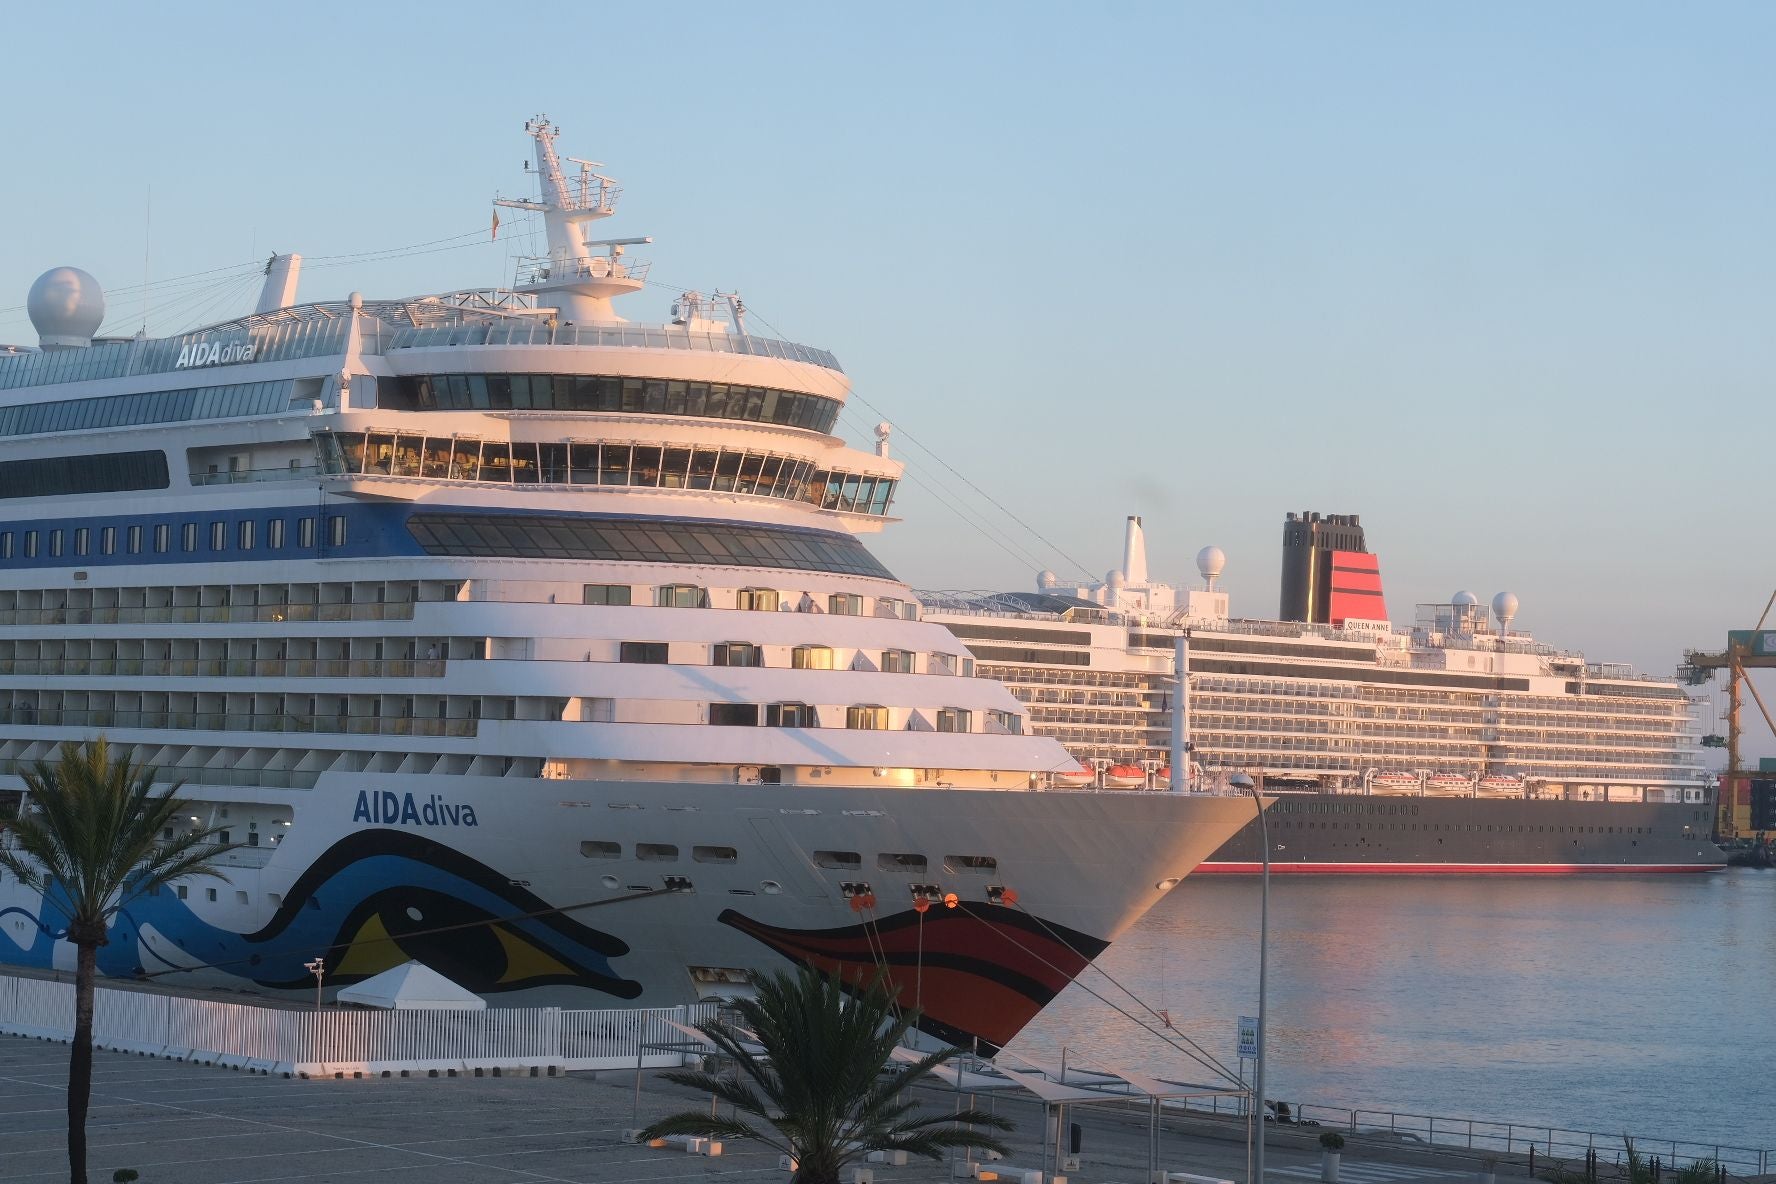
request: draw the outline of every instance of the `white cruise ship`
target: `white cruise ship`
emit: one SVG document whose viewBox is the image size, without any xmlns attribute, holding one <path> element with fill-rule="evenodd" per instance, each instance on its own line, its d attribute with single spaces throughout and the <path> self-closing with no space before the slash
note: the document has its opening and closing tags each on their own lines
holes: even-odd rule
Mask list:
<svg viewBox="0 0 1776 1184">
<path fill-rule="evenodd" d="M 298 304 L 299 256 L 273 259 L 256 313 L 170 339 L 96 339 L 104 296 L 90 274 L 62 267 L 40 278 L 29 301 L 41 348 L 0 350 L 0 790 L 19 809 L 21 771 L 73 741 L 102 735 L 184 786 L 193 826 L 224 826 L 229 881 L 195 880 L 133 904 L 100 954 L 102 972 L 279 992 L 313 987 L 305 962 L 324 957 L 329 991 L 414 958 L 501 1004 L 664 1005 L 740 990 L 757 969 L 797 962 L 868 976 L 884 968 L 936 1037 L 1000 1046 L 1122 931 L 1254 815 L 1252 800 L 1212 794 L 1091 793 L 1050 781 L 1073 762 L 1058 743 L 1028 732 L 1026 707 L 991 680 L 859 540 L 887 523 L 899 470 L 882 427 L 872 454 L 832 435 L 849 383 L 829 352 L 747 334 L 739 299 L 681 296 L 670 325 L 626 323 L 612 303 L 643 288 L 646 268 L 625 250 L 648 239 L 588 240 L 588 225 L 614 213 L 617 188 L 588 164 L 557 158 L 553 125 L 532 120 L 539 196 L 501 203 L 541 214 L 550 253 L 522 263 L 514 289 Z M 0 884 L 0 962 L 70 966 L 55 909 Z"/>
<path fill-rule="evenodd" d="M 1280 619 L 1236 618 L 1219 583 L 1226 557 L 1212 546 L 1197 555 L 1204 586 L 1181 590 L 1149 575 L 1143 522 L 1128 519 L 1122 564 L 1102 580 L 1068 586 L 1046 571 L 1033 592 L 920 592 L 926 620 L 943 622 L 967 644 L 983 676 L 1005 683 L 1027 708 L 1033 730 L 1061 741 L 1084 764 L 1072 773 L 1074 783 L 1135 790 L 1167 785 L 1178 644 L 1186 640 L 1186 719 L 1193 785 L 1245 771 L 1279 796 L 1268 814 L 1276 869 L 1322 873 L 1705 871 L 1722 867 L 1722 853 L 1711 841 L 1713 784 L 1695 735 L 1693 705 L 1680 685 L 1547 645 L 1515 627 L 1518 599 L 1500 592 L 1488 608 L 1469 592 L 1417 609 L 1413 626 L 1398 629 L 1388 621 L 1377 556 L 1366 550 L 1357 516 L 1309 514 L 1285 519 Z M 1260 863 L 1258 828 L 1249 826 L 1199 870 L 1253 872 Z"/>
</svg>

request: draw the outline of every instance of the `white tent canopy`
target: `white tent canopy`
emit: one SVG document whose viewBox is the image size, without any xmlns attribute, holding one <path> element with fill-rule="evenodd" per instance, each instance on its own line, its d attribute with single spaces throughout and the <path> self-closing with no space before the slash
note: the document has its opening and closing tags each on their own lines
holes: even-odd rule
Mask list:
<svg viewBox="0 0 1776 1184">
<path fill-rule="evenodd" d="M 483 1009 L 487 1006 L 483 999 L 417 961 L 410 961 L 357 984 L 339 991 L 337 997 L 340 1002 L 390 1009 L 423 1009 L 428 1010 Z"/>
</svg>

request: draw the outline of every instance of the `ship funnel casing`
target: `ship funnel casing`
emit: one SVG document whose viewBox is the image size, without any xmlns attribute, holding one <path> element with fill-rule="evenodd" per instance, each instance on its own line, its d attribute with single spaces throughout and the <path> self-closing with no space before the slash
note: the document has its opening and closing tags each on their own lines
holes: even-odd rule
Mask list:
<svg viewBox="0 0 1776 1184">
<path fill-rule="evenodd" d="M 106 306 L 102 287 L 92 275 L 78 268 L 64 266 L 51 269 L 39 276 L 30 289 L 27 300 L 28 315 L 39 336 L 40 346 L 45 349 L 84 348 L 90 345 L 104 318 Z"/>
<path fill-rule="evenodd" d="M 1127 520 L 1123 563 L 1121 569 L 1125 581 L 1129 586 L 1142 587 L 1149 583 L 1144 532 L 1141 517 L 1130 515 Z"/>
<path fill-rule="evenodd" d="M 261 293 L 255 309 L 255 314 L 264 314 L 295 306 L 302 261 L 302 256 L 296 253 L 273 255 L 267 267 Z"/>
</svg>

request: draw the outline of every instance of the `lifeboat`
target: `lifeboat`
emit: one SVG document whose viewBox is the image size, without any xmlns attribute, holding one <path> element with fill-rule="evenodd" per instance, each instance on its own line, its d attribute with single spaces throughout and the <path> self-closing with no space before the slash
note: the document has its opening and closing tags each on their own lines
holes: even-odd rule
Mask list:
<svg viewBox="0 0 1776 1184">
<path fill-rule="evenodd" d="M 1136 788 L 1144 786 L 1146 782 L 1146 771 L 1137 765 L 1119 764 L 1110 766 L 1105 773 L 1105 786 L 1112 788 Z"/>
<path fill-rule="evenodd" d="M 1482 792 L 1503 793 L 1513 793 L 1521 791 L 1525 785 L 1522 777 L 1509 775 L 1488 775 L 1479 780 L 1478 787 Z"/>
<path fill-rule="evenodd" d="M 1051 775 L 1054 783 L 1060 786 L 1074 788 L 1084 787 L 1094 785 L 1096 780 L 1095 770 L 1082 765 L 1074 769 L 1056 772 Z"/>
<path fill-rule="evenodd" d="M 1473 779 L 1466 775 L 1449 773 L 1432 774 L 1427 779 L 1427 788 L 1433 791 L 1450 792 L 1469 790 L 1473 784 Z"/>
<path fill-rule="evenodd" d="M 1380 772 L 1371 777 L 1371 788 L 1376 789 L 1415 789 L 1419 787 L 1420 780 L 1417 774 L 1408 772 Z"/>
</svg>

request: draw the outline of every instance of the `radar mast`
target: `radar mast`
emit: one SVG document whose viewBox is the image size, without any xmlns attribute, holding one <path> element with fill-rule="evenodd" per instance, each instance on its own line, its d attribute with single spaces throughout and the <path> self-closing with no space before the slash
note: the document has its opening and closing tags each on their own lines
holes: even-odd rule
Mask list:
<svg viewBox="0 0 1776 1184">
<path fill-rule="evenodd" d="M 595 161 L 567 157 L 568 163 L 578 166 L 577 177 L 568 178 L 554 146 L 560 129 L 541 115 L 524 124 L 535 143 L 535 170 L 541 186 L 539 199 L 494 198 L 495 206 L 542 213 L 549 254 L 519 259 L 515 289 L 535 295 L 539 306 L 559 309 L 563 322 L 581 324 L 624 321 L 611 307 L 612 298 L 642 289 L 649 265 L 624 258 L 625 247 L 651 243 L 651 237 L 592 240 L 585 238 L 586 224 L 614 215 L 621 188 L 608 176 L 594 170 L 604 166 Z"/>
</svg>

